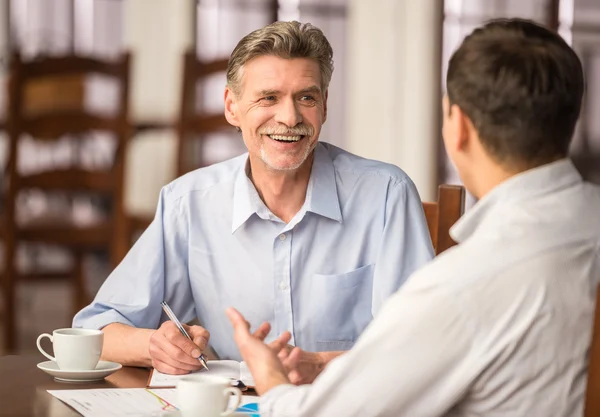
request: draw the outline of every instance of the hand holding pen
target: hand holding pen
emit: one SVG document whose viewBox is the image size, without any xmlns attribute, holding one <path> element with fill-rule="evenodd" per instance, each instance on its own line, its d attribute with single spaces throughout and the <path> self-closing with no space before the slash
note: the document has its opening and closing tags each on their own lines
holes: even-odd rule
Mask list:
<svg viewBox="0 0 600 417">
<path fill-rule="evenodd" d="M 171 321 L 176 325 L 178 329 L 182 334 L 184 336 L 193 343 L 193 341 L 189 334 L 187 333 L 182 324 L 174 314 L 171 309 L 165 301 L 161 301 L 161 305 L 163 309 Z M 208 367 L 206 363 L 206 359 L 202 353 L 199 354 L 198 359 L 204 368 L 208 370 Z"/>
<path fill-rule="evenodd" d="M 164 310 L 170 320 L 163 323 L 158 330 L 154 331 L 150 337 L 149 350 L 153 367 L 161 372 L 171 374 L 186 374 L 200 369 L 206 366 L 206 361 L 204 357 L 201 353 L 207 346 L 210 335 L 208 331 L 200 326 L 194 326 L 182 325 L 166 303 L 161 303 Z"/>
</svg>

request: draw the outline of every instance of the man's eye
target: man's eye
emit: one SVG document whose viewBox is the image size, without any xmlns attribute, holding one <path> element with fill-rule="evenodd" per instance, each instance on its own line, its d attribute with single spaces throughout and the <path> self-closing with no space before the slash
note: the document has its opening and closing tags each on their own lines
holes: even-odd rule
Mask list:
<svg viewBox="0 0 600 417">
<path fill-rule="evenodd" d="M 314 101 L 316 100 L 314 96 L 310 95 L 304 95 L 299 99 L 302 101 Z"/>
<path fill-rule="evenodd" d="M 276 100 L 276 96 L 270 95 L 272 96 L 267 96 L 263 97 L 263 100 L 268 101 L 274 101 Z"/>
</svg>

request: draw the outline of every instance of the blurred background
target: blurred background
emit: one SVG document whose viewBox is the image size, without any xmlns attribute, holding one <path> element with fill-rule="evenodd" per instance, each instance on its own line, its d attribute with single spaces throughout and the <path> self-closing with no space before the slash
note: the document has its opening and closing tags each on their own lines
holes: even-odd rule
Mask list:
<svg viewBox="0 0 600 417">
<path fill-rule="evenodd" d="M 496 17 L 528 17 L 560 33 L 576 50 L 583 62 L 587 78 L 587 92 L 571 155 L 585 178 L 600 184 L 600 116 L 600 74 L 600 0 L 69 0 L 0 0 L 0 185 L 0 236 L 3 242 L 2 275 L 0 353 L 35 351 L 35 339 L 39 333 L 70 325 L 73 312 L 89 302 L 109 272 L 152 219 L 160 188 L 182 173 L 238 155 L 246 150 L 238 134 L 222 118 L 225 61 L 242 36 L 275 20 L 298 20 L 312 23 L 323 30 L 334 48 L 335 69 L 329 92 L 328 117 L 320 138 L 359 155 L 395 163 L 414 179 L 423 200 L 435 201 L 439 183 L 461 183 L 445 154 L 441 138 L 441 100 L 447 61 L 464 36 L 483 22 Z M 83 56 L 117 64 L 103 75 L 67 60 L 52 67 L 47 60 L 68 56 Z M 58 76 L 59 67 L 83 70 Z M 53 123 L 45 115 L 58 111 Z"/>
</svg>

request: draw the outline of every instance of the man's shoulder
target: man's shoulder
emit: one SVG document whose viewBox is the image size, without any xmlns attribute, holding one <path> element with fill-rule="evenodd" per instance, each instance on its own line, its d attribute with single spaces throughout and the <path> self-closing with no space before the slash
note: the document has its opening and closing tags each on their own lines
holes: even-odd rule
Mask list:
<svg viewBox="0 0 600 417">
<path fill-rule="evenodd" d="M 463 294 L 465 290 L 477 281 L 483 281 L 495 277 L 500 273 L 507 271 L 524 260 L 534 258 L 542 249 L 543 245 L 522 245 L 506 236 L 478 235 L 446 250 L 413 274 L 406 285 L 426 288 L 433 286 L 438 288 L 442 291 L 452 295 Z"/>
<path fill-rule="evenodd" d="M 244 169 L 247 158 L 247 153 L 237 157 L 205 167 L 200 168 L 183 175 L 165 186 L 164 189 L 164 197 L 169 200 L 173 201 L 193 192 L 206 192 L 218 186 L 228 185 L 233 185 L 236 177 L 240 169 Z"/>
<path fill-rule="evenodd" d="M 362 157 L 349 152 L 329 143 L 322 142 L 323 146 L 326 150 L 333 163 L 335 171 L 342 177 L 349 176 L 361 177 L 365 179 L 374 178 L 381 178 L 389 180 L 393 183 L 405 183 L 412 184 L 410 177 L 398 166 L 388 163 Z"/>
<path fill-rule="evenodd" d="M 477 281 L 482 281 L 507 274 L 522 268 L 539 268 L 543 264 L 559 265 L 569 259 L 585 245 L 599 246 L 600 242 L 600 220 L 590 214 L 600 211 L 600 199 L 590 203 L 591 194 L 583 193 L 591 206 L 585 208 L 589 211 L 577 210 L 560 213 L 560 209 L 554 211 L 553 222 L 533 217 L 533 213 L 530 209 L 512 213 L 513 217 L 507 212 L 498 212 L 497 216 L 504 216 L 504 222 L 495 224 L 487 230 L 479 231 L 469 238 L 439 255 L 413 275 L 409 281 L 442 287 L 453 293 L 462 293 L 465 288 Z M 586 187 L 586 191 L 591 191 L 598 197 L 598 189 L 593 186 Z M 570 213 L 582 213 L 578 218 Z M 577 206 L 570 202 L 567 206 Z M 556 254 L 550 258 L 547 254 Z"/>
</svg>

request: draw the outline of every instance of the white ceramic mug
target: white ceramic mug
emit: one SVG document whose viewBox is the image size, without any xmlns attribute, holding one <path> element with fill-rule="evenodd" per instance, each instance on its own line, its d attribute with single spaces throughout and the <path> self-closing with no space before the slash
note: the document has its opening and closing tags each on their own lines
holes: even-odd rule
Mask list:
<svg viewBox="0 0 600 417">
<path fill-rule="evenodd" d="M 241 403 L 242 395 L 241 391 L 237 388 L 231 386 L 231 380 L 225 377 L 210 375 L 203 375 L 192 375 L 181 378 L 177 383 L 177 393 L 178 407 L 183 417 L 218 417 L 231 415 Z M 235 396 L 233 406 L 228 408 L 231 395 Z"/>
<path fill-rule="evenodd" d="M 74 328 L 55 329 L 52 334 L 44 333 L 37 338 L 37 346 L 40 352 L 49 359 L 56 362 L 59 368 L 63 370 L 77 371 L 94 370 L 99 361 L 103 345 L 103 338 L 104 334 L 101 330 L 97 330 Z M 41 345 L 41 341 L 44 337 L 48 337 L 53 345 L 54 357 L 45 352 Z"/>
</svg>

